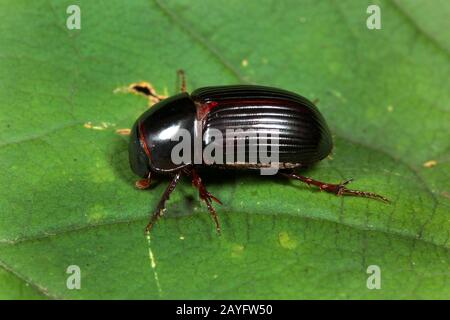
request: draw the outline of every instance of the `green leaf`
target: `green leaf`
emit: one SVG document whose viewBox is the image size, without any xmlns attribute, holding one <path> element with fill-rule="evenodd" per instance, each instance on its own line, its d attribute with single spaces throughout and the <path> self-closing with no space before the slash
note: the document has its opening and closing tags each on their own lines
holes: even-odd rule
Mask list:
<svg viewBox="0 0 450 320">
<path fill-rule="evenodd" d="M 0 35 L 0 160 L 2 171 L 0 178 L 0 298 L 286 298 L 290 299 L 307 298 L 432 298 L 449 299 L 449 129 L 449 43 L 448 2 L 370 1 L 149 1 L 31 1 L 13 0 L 2 4 Z M 172 195 L 164 218 L 157 223 L 149 243 L 142 232 L 167 183 L 165 178 L 148 192 L 134 189 L 135 177 L 128 167 L 127 138 L 116 133 L 116 129 L 129 128 L 148 105 L 143 97 L 112 92 L 135 81 L 150 81 L 160 93 L 175 94 L 176 69 L 186 69 L 189 89 L 215 84 L 256 83 L 285 88 L 320 101 L 318 105 L 334 133 L 335 146 L 333 156 L 304 174 L 333 183 L 353 176 L 353 188 L 381 193 L 394 201 L 390 205 L 364 198 L 336 197 L 310 189 L 300 183 L 239 172 L 219 172 L 203 177 L 209 190 L 225 203 L 217 208 L 222 225 L 222 236 L 217 236 L 209 214 L 186 179 Z M 368 30 L 366 8 L 373 2 L 381 7 L 382 30 Z M 67 7 L 77 3 L 81 9 L 81 30 L 66 29 Z M 81 290 L 67 289 L 68 266 L 77 264 L 81 271 Z M 381 271 L 381 290 L 368 290 L 368 266 L 377 264 Z"/>
</svg>

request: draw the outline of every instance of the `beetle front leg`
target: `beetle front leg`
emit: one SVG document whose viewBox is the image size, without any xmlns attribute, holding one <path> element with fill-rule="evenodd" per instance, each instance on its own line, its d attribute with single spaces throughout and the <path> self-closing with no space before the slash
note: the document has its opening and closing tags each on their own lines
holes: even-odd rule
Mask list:
<svg viewBox="0 0 450 320">
<path fill-rule="evenodd" d="M 222 202 L 214 196 L 209 192 L 208 192 L 203 183 L 200 177 L 196 171 L 195 169 L 191 169 L 190 173 L 192 176 L 192 184 L 198 189 L 200 198 L 206 203 L 208 210 L 210 213 L 215 223 L 217 232 L 220 236 L 221 230 L 220 225 L 217 214 L 213 206 L 212 205 L 212 200 L 220 204 L 222 204 Z"/>
<path fill-rule="evenodd" d="M 175 174 L 175 175 L 163 194 L 163 195 L 158 204 L 158 205 L 151 218 L 150 221 L 146 227 L 145 232 L 148 234 L 151 230 L 153 226 L 156 222 L 163 214 L 165 210 L 165 205 L 171 194 L 175 188 L 179 180 L 181 175 L 181 171 L 180 171 Z"/>
<path fill-rule="evenodd" d="M 143 179 L 137 180 L 135 183 L 136 188 L 141 189 L 139 190 L 144 190 L 150 188 L 151 180 L 151 171 L 148 175 L 148 177 Z"/>
<path fill-rule="evenodd" d="M 349 189 L 345 186 L 350 183 L 353 179 L 350 179 L 338 184 L 334 184 L 326 183 L 307 177 L 302 176 L 297 174 L 293 172 L 289 173 L 281 172 L 279 173 L 284 176 L 289 178 L 298 180 L 303 182 L 309 185 L 314 185 L 318 187 L 322 190 L 327 192 L 332 193 L 338 196 L 347 195 L 365 197 L 380 200 L 388 203 L 391 201 L 383 196 L 382 196 L 375 193 Z"/>
</svg>

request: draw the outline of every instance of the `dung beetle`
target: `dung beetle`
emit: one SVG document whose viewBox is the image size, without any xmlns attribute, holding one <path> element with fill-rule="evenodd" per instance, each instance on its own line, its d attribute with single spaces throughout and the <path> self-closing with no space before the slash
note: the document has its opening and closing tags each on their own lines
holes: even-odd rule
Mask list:
<svg viewBox="0 0 450 320">
<path fill-rule="evenodd" d="M 163 100 L 150 90 L 140 90 L 158 101 L 138 118 L 131 129 L 129 147 L 129 160 L 132 171 L 143 179 L 139 180 L 136 185 L 143 189 L 149 187 L 152 173 L 159 173 L 171 176 L 171 181 L 162 196 L 146 228 L 149 233 L 155 223 L 165 210 L 165 204 L 183 174 L 192 178 L 192 185 L 198 189 L 200 198 L 204 201 L 215 223 L 217 232 L 220 233 L 220 226 L 212 201 L 222 204 L 219 200 L 206 190 L 197 169 L 204 166 L 231 169 L 260 169 L 268 165 L 256 156 L 256 161 L 250 161 L 251 150 L 260 150 L 263 146 L 262 141 L 249 139 L 244 136 L 244 158 L 236 162 L 234 143 L 243 137 L 236 134 L 229 139 L 226 133 L 233 130 L 250 131 L 260 135 L 277 135 L 275 140 L 266 140 L 266 146 L 274 147 L 279 170 L 276 174 L 289 178 L 299 180 L 307 184 L 317 186 L 320 190 L 339 195 L 351 195 L 378 199 L 389 203 L 385 197 L 371 192 L 352 190 L 345 187 L 351 180 L 337 184 L 325 183 L 298 174 L 295 169 L 309 166 L 325 158 L 331 153 L 333 145 L 330 131 L 323 117 L 313 102 L 299 95 L 285 90 L 269 87 L 253 85 L 239 85 L 206 87 L 195 90 L 191 94 L 187 94 L 184 72 L 179 70 L 178 74 L 181 80 L 181 93 Z M 201 156 L 199 161 L 195 161 L 199 153 L 193 148 L 199 136 L 202 150 L 213 144 L 224 147 L 224 156 L 233 153 L 232 161 L 224 163 L 206 161 Z M 188 149 L 183 151 L 188 153 L 187 158 L 183 153 L 184 161 L 174 161 L 173 151 L 179 143 L 180 133 L 188 134 Z M 214 130 L 226 136 L 226 140 L 218 142 L 209 138 L 214 135 Z M 233 145 L 231 149 L 226 149 L 226 143 Z"/>
</svg>

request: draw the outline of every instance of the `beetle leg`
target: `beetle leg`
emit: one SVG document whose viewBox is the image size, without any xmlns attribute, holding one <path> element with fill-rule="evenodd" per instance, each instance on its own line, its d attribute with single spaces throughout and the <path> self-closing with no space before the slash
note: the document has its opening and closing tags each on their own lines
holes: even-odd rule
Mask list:
<svg viewBox="0 0 450 320">
<path fill-rule="evenodd" d="M 288 173 L 281 172 L 280 174 L 289 178 L 299 180 L 309 185 L 314 185 L 318 187 L 322 190 L 327 192 L 332 193 L 338 196 L 347 195 L 365 197 L 369 198 L 376 199 L 389 203 L 389 200 L 383 196 L 379 195 L 375 193 L 356 190 L 346 188 L 346 185 L 350 183 L 354 179 L 350 179 L 338 184 L 334 184 L 326 183 L 306 177 L 297 174 L 292 172 Z"/>
<path fill-rule="evenodd" d="M 186 85 L 186 81 L 185 74 L 184 70 L 180 69 L 178 71 L 177 69 L 178 80 L 181 87 L 180 89 L 182 93 L 186 92 L 187 87 Z"/>
<path fill-rule="evenodd" d="M 164 192 L 162 197 L 159 202 L 158 205 L 151 218 L 150 221 L 146 227 L 145 232 L 149 234 L 153 226 L 156 222 L 163 214 L 165 210 L 165 204 L 168 199 L 175 188 L 179 180 L 181 175 L 181 171 L 180 171 L 175 174 L 175 175 Z"/>
<path fill-rule="evenodd" d="M 150 172 L 147 178 L 141 179 L 136 181 L 135 185 L 137 189 L 144 190 L 149 188 L 151 183 L 151 172 Z"/>
<path fill-rule="evenodd" d="M 220 236 L 221 230 L 220 225 L 217 214 L 213 206 L 212 205 L 212 200 L 220 204 L 222 204 L 222 202 L 214 196 L 209 192 L 208 192 L 201 179 L 197 172 L 193 169 L 191 171 L 192 179 L 192 183 L 199 191 L 199 195 L 202 200 L 204 200 L 213 219 L 215 223 L 217 232 Z"/>
</svg>

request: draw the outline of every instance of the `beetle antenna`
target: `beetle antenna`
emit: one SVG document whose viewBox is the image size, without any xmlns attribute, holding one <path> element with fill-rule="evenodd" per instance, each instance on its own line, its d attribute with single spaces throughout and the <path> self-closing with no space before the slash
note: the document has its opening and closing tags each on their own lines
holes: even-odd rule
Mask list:
<svg viewBox="0 0 450 320">
<path fill-rule="evenodd" d="M 178 69 L 177 72 L 178 77 L 180 86 L 180 90 L 182 93 L 186 92 L 187 88 L 186 82 L 185 73 L 183 69 Z"/>
</svg>

